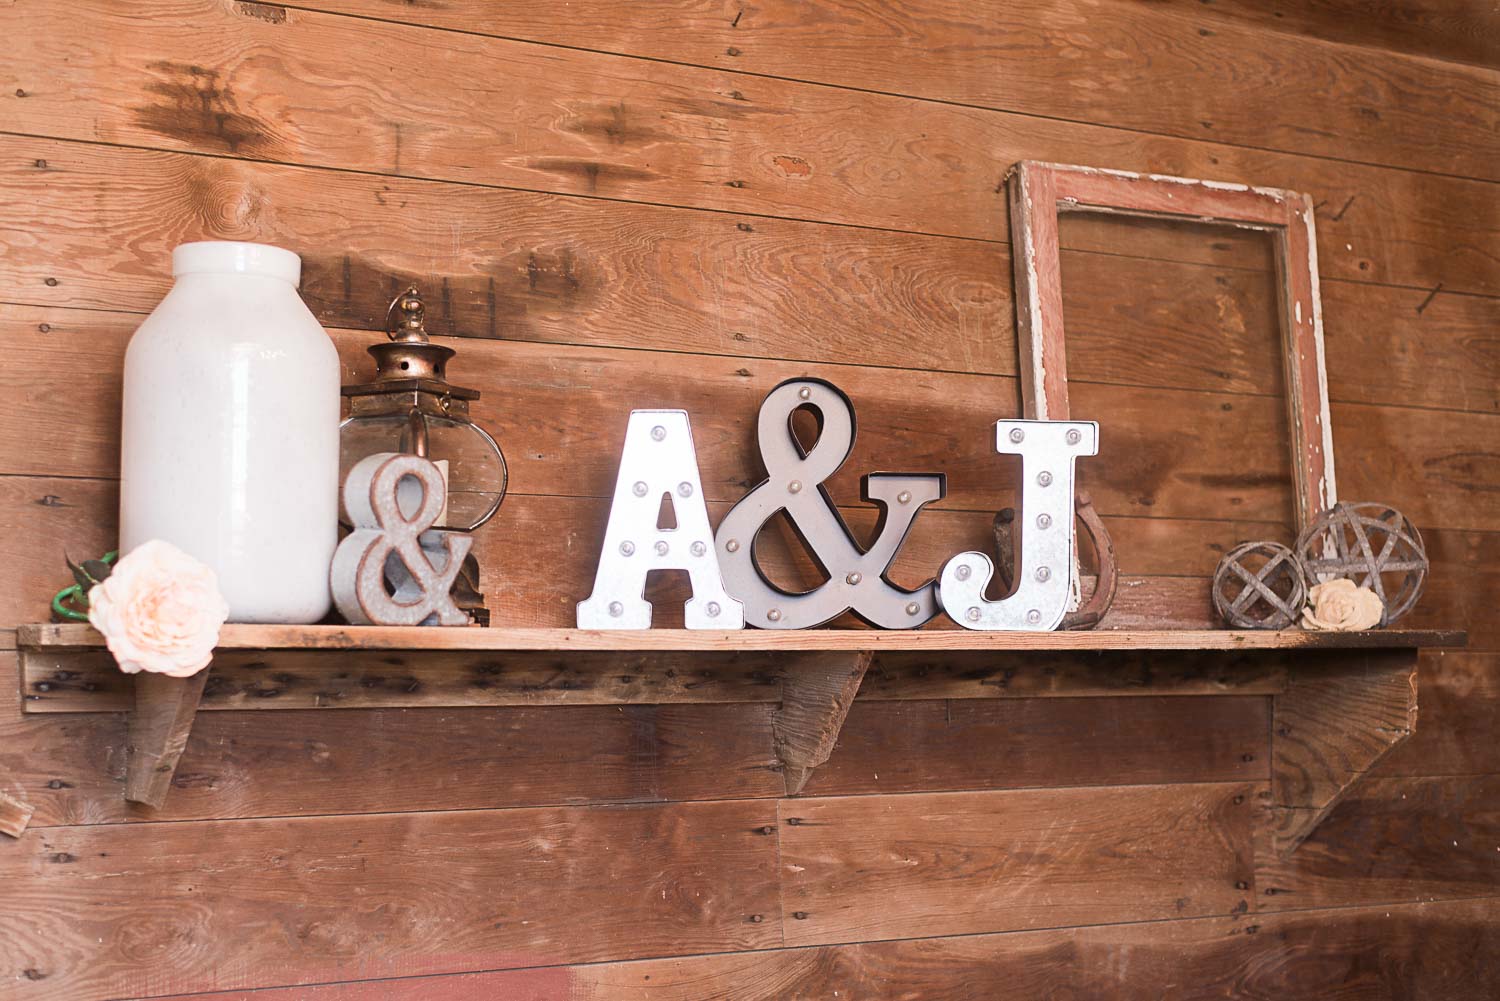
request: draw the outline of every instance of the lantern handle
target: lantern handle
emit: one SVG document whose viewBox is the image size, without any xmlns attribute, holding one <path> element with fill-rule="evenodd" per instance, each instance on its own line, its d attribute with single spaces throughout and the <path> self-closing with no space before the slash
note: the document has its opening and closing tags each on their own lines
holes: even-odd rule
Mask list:
<svg viewBox="0 0 1500 1001">
<path fill-rule="evenodd" d="M 407 425 L 403 432 L 401 440 L 402 451 L 424 458 L 428 458 L 429 446 L 429 435 L 427 422 L 425 417 L 418 409 L 414 408 L 408 413 Z"/>
<path fill-rule="evenodd" d="M 413 284 L 394 298 L 389 305 L 385 320 L 385 331 L 391 341 L 426 343 L 430 340 L 425 328 L 425 305 L 417 287 Z"/>
</svg>

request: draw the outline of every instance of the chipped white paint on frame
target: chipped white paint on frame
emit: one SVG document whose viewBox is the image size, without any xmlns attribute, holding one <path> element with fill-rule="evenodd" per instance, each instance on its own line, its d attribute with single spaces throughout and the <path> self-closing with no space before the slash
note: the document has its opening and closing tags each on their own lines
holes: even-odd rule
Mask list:
<svg viewBox="0 0 1500 1001">
<path fill-rule="evenodd" d="M 1043 316 L 1043 295 L 1037 281 L 1045 270 L 1039 265 L 1033 231 L 1043 226 L 1055 234 L 1056 219 L 1044 219 L 1030 195 L 1031 182 L 1048 183 L 1053 192 L 1052 212 L 1077 211 L 1147 217 L 1189 219 L 1246 230 L 1279 234 L 1285 275 L 1308 271 L 1306 307 L 1300 295 L 1288 304 L 1293 314 L 1283 318 L 1283 356 L 1298 374 L 1288 385 L 1288 404 L 1297 433 L 1292 452 L 1298 475 L 1298 520 L 1310 519 L 1336 501 L 1332 443 L 1313 205 L 1305 194 L 1282 189 L 1158 174 L 1142 174 L 1117 169 L 1023 161 L 1009 171 L 1009 182 L 1020 185 L 1020 204 L 1013 203 L 1012 242 L 1023 256 L 1016 278 L 1025 277 L 1026 336 L 1021 348 L 1031 356 L 1023 367 L 1023 380 L 1029 380 L 1030 417 L 1053 420 L 1071 416 L 1053 407 L 1047 397 L 1044 347 L 1049 337 L 1058 339 L 1058 353 L 1062 354 L 1063 318 Z M 1180 210 L 1129 195 L 1143 182 L 1174 185 L 1241 197 Z M 1119 192 L 1120 204 L 1102 204 L 1065 189 L 1066 177 L 1118 178 L 1133 183 Z M 1306 229 L 1307 251 L 1306 261 L 1292 261 L 1286 232 L 1299 226 Z M 1310 350 L 1316 373 L 1316 389 L 1300 378 L 1302 356 Z M 1186 192 L 1158 191 L 1155 196 L 1176 202 L 1178 193 L 1189 203 Z M 1232 217 L 1203 213 L 1203 208 L 1228 206 Z M 1316 429 L 1302 427 L 1307 409 L 1320 426 Z M 1311 407 L 1304 407 L 1304 395 L 1316 390 L 1317 399 Z M 1066 372 L 1053 374 L 1065 382 Z"/>
<path fill-rule="evenodd" d="M 1322 470 L 1324 474 L 1318 485 L 1318 493 L 1326 510 L 1336 504 L 1337 496 L 1326 365 L 1323 321 L 1315 223 L 1314 205 L 1304 196 L 1300 217 L 1307 234 L 1308 256 L 1313 333 L 1313 343 L 1318 381 L 1319 416 L 1323 454 Z"/>
</svg>

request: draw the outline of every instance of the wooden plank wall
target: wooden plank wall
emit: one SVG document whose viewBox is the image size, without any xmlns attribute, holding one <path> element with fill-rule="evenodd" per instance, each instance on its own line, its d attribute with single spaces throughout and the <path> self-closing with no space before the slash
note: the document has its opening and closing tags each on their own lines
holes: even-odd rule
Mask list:
<svg viewBox="0 0 1500 1001">
<path fill-rule="evenodd" d="M 124 735 L 121 715 L 30 717 L 0 704 L 0 788 L 36 806 L 30 830 L 0 843 L 0 998 L 87 1000 L 199 994 L 248 999 L 1128 998 L 1476 998 L 1500 992 L 1500 623 L 1500 86 L 1492 5 L 1243 2 L 726 0 L 448 3 L 13 0 L 0 6 L 0 328 L 0 691 L 14 691 L 14 625 L 43 616 L 67 552 L 92 555 L 113 542 L 120 363 L 127 336 L 167 289 L 169 248 L 191 238 L 267 240 L 304 255 L 304 296 L 336 338 L 352 379 L 393 289 L 419 280 L 490 425 L 511 459 L 511 498 L 478 543 L 497 623 L 561 626 L 587 588 L 627 409 L 646 405 L 690 408 L 716 516 L 760 476 L 750 435 L 758 400 L 782 377 L 816 373 L 853 395 L 864 432 L 832 491 L 864 527 L 854 477 L 873 468 L 946 469 L 951 495 L 919 520 L 896 573 L 915 584 L 956 549 L 983 545 L 992 511 L 1011 502 L 1012 471 L 988 453 L 988 425 L 1018 410 L 1004 170 L 1025 157 L 1309 190 L 1317 210 L 1340 493 L 1397 504 L 1418 522 L 1433 552 L 1433 579 L 1412 624 L 1468 628 L 1473 646 L 1424 658 L 1420 727 L 1289 861 L 1265 850 L 1269 709 L 1266 697 L 855 702 L 841 745 L 801 799 L 782 798 L 766 704 L 206 714 L 196 727 L 166 808 L 156 815 L 123 806 Z M 1066 221 L 1063 264 L 1076 414 L 1102 421 L 1102 453 L 1080 469 L 1119 544 L 1125 581 L 1115 622 L 1202 623 L 1217 555 L 1243 538 L 1288 537 L 1291 507 L 1270 250 L 1251 234 L 1109 219 Z M 771 546 L 778 574 L 805 573 L 806 560 Z"/>
</svg>

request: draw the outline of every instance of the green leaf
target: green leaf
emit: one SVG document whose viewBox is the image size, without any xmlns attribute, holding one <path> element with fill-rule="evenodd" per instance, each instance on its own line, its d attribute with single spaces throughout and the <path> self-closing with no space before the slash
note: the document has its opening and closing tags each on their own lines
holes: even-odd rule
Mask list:
<svg viewBox="0 0 1500 1001">
<path fill-rule="evenodd" d="M 93 586 L 94 581 L 84 569 L 76 564 L 65 553 L 65 560 L 71 572 L 74 579 L 80 588 L 85 592 Z"/>
<path fill-rule="evenodd" d="M 103 581 L 109 577 L 113 569 L 111 565 L 101 560 L 89 560 L 82 563 L 82 568 L 92 579 L 95 584 Z"/>
</svg>

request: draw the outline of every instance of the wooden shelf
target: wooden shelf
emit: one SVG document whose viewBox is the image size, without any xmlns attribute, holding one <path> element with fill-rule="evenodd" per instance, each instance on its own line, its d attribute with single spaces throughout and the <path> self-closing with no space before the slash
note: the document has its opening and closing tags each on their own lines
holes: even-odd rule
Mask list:
<svg viewBox="0 0 1500 1001">
<path fill-rule="evenodd" d="M 914 630 L 757 630 L 722 631 L 665 629 L 611 631 L 545 628 L 441 628 L 319 625 L 307 626 L 228 624 L 221 631 L 219 649 L 502 651 L 645 651 L 724 652 L 822 651 L 1215 650 L 1410 648 L 1465 645 L 1463 632 L 1374 630 L 1354 632 L 1194 630 L 1098 630 L 1063 632 L 985 632 L 949 629 Z M 19 627 L 18 641 L 23 647 L 102 647 L 103 639 L 91 626 L 79 624 L 32 624 Z"/>
<path fill-rule="evenodd" d="M 86 625 L 23 625 L 18 632 L 23 709 L 34 714 L 121 711 L 130 713 L 126 798 L 156 808 L 164 802 L 197 711 L 734 702 L 775 702 L 774 733 L 787 793 L 794 796 L 831 753 L 856 692 L 866 699 L 944 699 L 1234 694 L 1273 698 L 1272 793 L 1276 845 L 1284 853 L 1299 845 L 1358 779 L 1415 727 L 1417 650 L 1466 645 L 1462 632 L 1388 630 L 1350 633 L 1221 631 L 1111 631 L 988 633 L 959 630 L 709 631 L 226 625 L 211 668 L 189 679 L 120 673 L 96 631 Z"/>
</svg>

